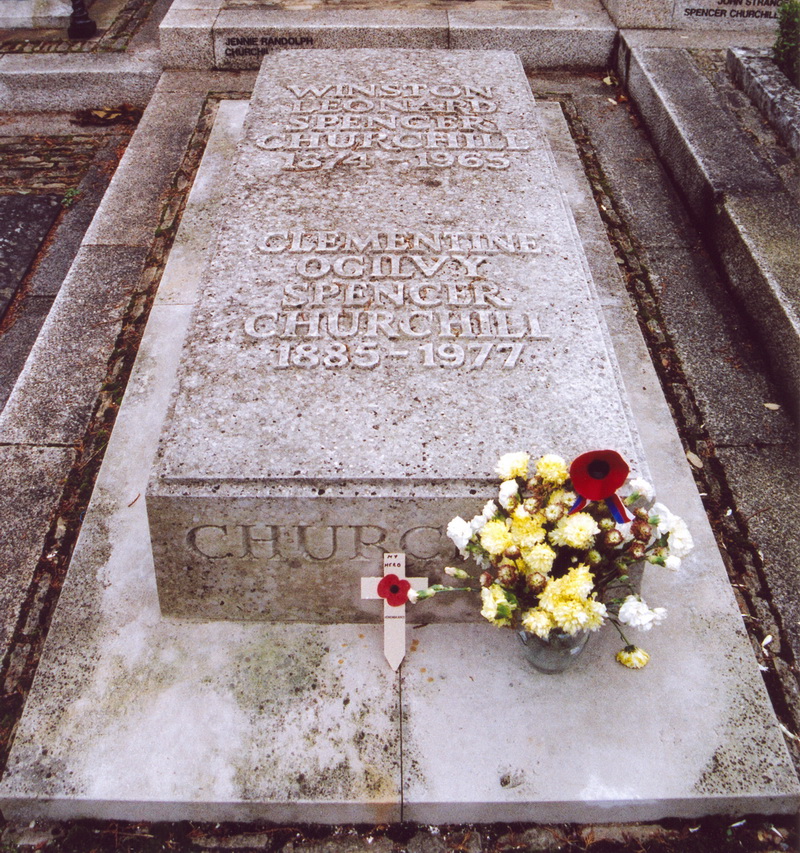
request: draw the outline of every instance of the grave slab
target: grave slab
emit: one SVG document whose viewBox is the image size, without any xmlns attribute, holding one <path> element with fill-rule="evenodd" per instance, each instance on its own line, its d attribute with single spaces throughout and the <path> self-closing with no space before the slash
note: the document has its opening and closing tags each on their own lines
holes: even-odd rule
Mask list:
<svg viewBox="0 0 800 853">
<path fill-rule="evenodd" d="M 556 822 L 642 820 L 669 815 L 797 811 L 800 792 L 675 432 L 619 278 L 615 287 L 605 281 L 599 294 L 627 383 L 650 470 L 660 497 L 687 518 L 698 545 L 679 575 L 646 574 L 644 594 L 669 597 L 670 619 L 646 640 L 654 659 L 643 672 L 624 671 L 610 656 L 616 647 L 610 631 L 594 637 L 577 669 L 563 676 L 539 676 L 517 663 L 514 635 L 483 624 L 429 625 L 415 629 L 402 671 L 402 702 L 383 658 L 381 626 L 209 623 L 160 617 L 141 499 L 189 323 L 191 292 L 155 305 L 38 672 L 0 790 L 0 805 L 6 818 L 111 817 L 119 819 L 296 820 L 311 822 L 418 820 L 438 822 L 516 820 Z M 221 181 L 242 109 L 223 103 L 196 188 Z M 562 146 L 569 133 L 546 104 L 548 130 Z M 574 152 L 558 157 L 560 173 L 579 164 Z M 193 228 L 194 190 L 180 227 Z M 657 764 L 647 763 L 640 742 L 656 750 Z M 402 782 L 398 764 L 401 727 L 404 746 Z M 613 731 L 597 726 L 615 712 Z M 170 258 L 164 282 L 176 271 Z"/>
<path fill-rule="evenodd" d="M 714 0 L 631 0 L 601 0 L 614 22 L 619 28 L 644 29 L 776 31 L 778 2 L 771 0 L 757 0 L 749 5 L 738 0 L 727 0 L 721 3 Z"/>
<path fill-rule="evenodd" d="M 526 445 L 573 455 L 594 447 L 617 447 L 634 463 L 639 453 L 573 224 L 565 207 L 521 64 L 511 53 L 358 50 L 276 54 L 256 83 L 234 174 L 236 191 L 223 209 L 217 252 L 209 269 L 183 357 L 178 389 L 147 498 L 162 611 L 170 616 L 311 622 L 374 621 L 377 615 L 358 597 L 359 577 L 377 574 L 384 550 L 407 552 L 411 574 L 439 572 L 454 556 L 444 529 L 479 491 L 491 494 L 493 463 L 511 446 Z M 465 619 L 463 602 L 454 597 L 431 618 Z"/>
<path fill-rule="evenodd" d="M 143 495 L 191 310 L 191 301 L 180 303 L 169 284 L 181 261 L 170 258 L 162 281 L 173 297 L 154 306 L 59 602 L 58 611 L 4 778 L 1 807 L 4 815 L 112 818 L 132 820 L 252 820 L 383 823 L 399 820 L 398 678 L 383 663 L 382 632 L 378 626 L 271 626 L 262 624 L 188 623 L 160 618 Z M 232 101 L 223 104 L 181 227 L 203 234 L 204 184 L 224 183 L 230 161 L 226 153 L 241 124 L 241 111 Z"/>
</svg>

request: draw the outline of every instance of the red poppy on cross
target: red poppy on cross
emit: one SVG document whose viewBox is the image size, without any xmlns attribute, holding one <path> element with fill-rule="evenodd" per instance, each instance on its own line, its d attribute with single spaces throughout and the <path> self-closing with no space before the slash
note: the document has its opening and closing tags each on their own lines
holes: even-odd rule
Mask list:
<svg viewBox="0 0 800 853">
<path fill-rule="evenodd" d="M 384 599 L 384 653 L 393 670 L 397 670 L 405 655 L 406 648 L 405 629 L 405 606 L 411 590 L 418 591 L 428 588 L 427 578 L 405 577 L 405 553 L 386 553 L 383 559 L 384 577 L 361 578 L 361 599 Z"/>
</svg>

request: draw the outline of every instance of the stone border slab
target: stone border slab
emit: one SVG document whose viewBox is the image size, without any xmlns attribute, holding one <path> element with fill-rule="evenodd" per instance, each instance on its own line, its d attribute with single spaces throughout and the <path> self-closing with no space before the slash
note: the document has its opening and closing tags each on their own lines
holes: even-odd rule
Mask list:
<svg viewBox="0 0 800 853">
<path fill-rule="evenodd" d="M 730 48 L 727 53 L 727 69 L 735 81 L 748 95 L 760 111 L 764 114 L 779 137 L 791 150 L 796 157 L 800 159 L 800 92 L 779 69 L 772 58 L 772 51 L 740 48 Z"/>
<path fill-rule="evenodd" d="M 43 54 L 31 55 L 7 54 L 0 57 L 0 101 L 3 111 L 15 112 L 62 111 L 126 104 L 143 107 L 147 105 L 162 70 L 158 51 L 147 50 L 133 54 L 97 53 L 89 55 L 77 54 Z"/>
<path fill-rule="evenodd" d="M 0 28 L 24 28 L 65 27 L 69 24 L 72 11 L 71 5 L 61 0 L 3 0 L 0 4 Z"/>
<path fill-rule="evenodd" d="M 0 496 L 0 651 L 0 656 L 4 655 L 12 636 L 48 531 L 51 525 L 54 506 L 73 464 L 75 453 L 71 448 L 49 447 L 22 447 L 10 445 L 0 445 L 0 467 L 3 471 L 4 487 Z"/>
<path fill-rule="evenodd" d="M 82 438 L 94 408 L 96 394 L 105 377 L 107 364 L 121 327 L 123 313 L 138 282 L 146 257 L 146 249 L 123 246 L 83 246 L 79 251 L 0 417 L 0 434 L 2 440 L 11 443 L 76 445 Z"/>
<path fill-rule="evenodd" d="M 770 358 L 772 368 L 795 405 L 800 405 L 800 257 L 796 250 L 797 222 L 796 206 L 779 179 L 756 154 L 740 128 L 722 106 L 715 91 L 684 50 L 631 46 L 623 33 L 617 68 L 648 128 L 659 156 L 689 202 L 700 227 L 712 240 L 731 283 L 757 328 Z"/>
<path fill-rule="evenodd" d="M 653 668 L 631 674 L 613 663 L 611 633 L 600 636 L 572 678 L 556 682 L 520 668 L 512 635 L 483 626 L 430 626 L 418 631 L 403 673 L 403 710 L 401 718 L 397 684 L 381 661 L 379 628 L 372 626 L 279 626 L 227 623 L 213 625 L 160 619 L 141 499 L 194 294 L 185 280 L 155 306 L 102 469 L 33 690 L 26 707 L 0 794 L 6 818 L 73 817 L 148 819 L 359 821 L 629 820 L 712 812 L 795 811 L 800 794 L 794 771 L 777 727 L 680 446 L 618 276 L 609 273 L 596 279 L 660 497 L 687 516 L 699 547 L 681 575 L 647 575 L 646 592 L 675 598 L 667 630 L 653 635 Z M 555 161 L 564 176 L 580 168 L 563 122 L 550 104 L 539 110 L 554 142 Z M 590 243 L 603 233 L 582 180 L 568 182 L 570 197 Z M 594 697 L 590 705 L 618 721 L 599 737 L 595 718 L 584 726 L 571 700 L 585 687 Z M 183 222 L 208 214 L 218 182 L 214 177 L 195 184 Z M 662 711 L 684 680 L 686 666 L 699 693 L 667 723 Z M 626 782 L 587 770 L 587 753 L 597 770 L 635 746 L 639 758 L 626 768 Z M 217 168 L 230 161 L 219 120 L 208 151 L 217 153 Z M 721 669 L 735 675 L 736 695 L 709 692 Z M 587 734 L 575 761 L 565 762 L 556 745 Z M 401 813 L 398 750 L 401 720 L 406 753 Z M 644 762 L 639 735 L 656 744 L 657 770 Z M 569 798 L 551 797 L 541 785 L 555 773 Z M 221 104 L 231 132 L 242 120 L 241 106 Z M 661 792 L 642 797 L 639 781 L 664 778 Z M 533 714 L 531 697 L 542 694 L 555 713 Z M 587 259 L 594 270 L 613 270 L 608 257 Z M 474 722 L 498 718 L 506 719 L 487 733 Z M 758 761 L 758 773 L 740 774 L 741 762 Z M 604 694 L 608 674 L 617 691 L 612 702 Z M 176 255 L 162 280 L 168 283 L 180 261 Z M 717 734 L 700 744 L 698 730 Z M 681 779 L 677 770 L 685 758 L 690 764 Z M 574 772 L 556 772 L 552 760 Z"/>
</svg>

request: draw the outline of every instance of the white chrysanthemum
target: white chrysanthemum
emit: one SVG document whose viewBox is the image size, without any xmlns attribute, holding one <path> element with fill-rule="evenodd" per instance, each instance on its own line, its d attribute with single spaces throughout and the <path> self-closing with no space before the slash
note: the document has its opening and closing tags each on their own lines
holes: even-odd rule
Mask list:
<svg viewBox="0 0 800 853">
<path fill-rule="evenodd" d="M 466 547 L 473 535 L 473 530 L 470 524 L 458 515 L 448 523 L 447 530 L 447 535 L 453 542 L 463 557 L 466 557 Z"/>
<path fill-rule="evenodd" d="M 493 500 L 489 500 L 485 505 L 482 511 L 483 517 L 487 520 L 491 520 L 494 516 L 498 514 L 498 508 Z"/>
<path fill-rule="evenodd" d="M 498 495 L 498 501 L 502 507 L 508 511 L 519 502 L 519 497 L 516 479 L 510 479 L 503 482 L 500 487 Z"/>
<path fill-rule="evenodd" d="M 677 571 L 680 567 L 682 562 L 680 558 L 674 555 L 669 555 L 664 562 L 664 566 L 668 569 L 673 571 Z"/>
<path fill-rule="evenodd" d="M 513 479 L 517 477 L 526 477 L 527 475 L 530 457 L 528 453 L 520 452 L 504 454 L 497 462 L 496 471 L 497 476 L 503 481 Z"/>
<path fill-rule="evenodd" d="M 619 621 L 624 624 L 644 630 L 648 630 L 664 621 L 667 614 L 666 609 L 661 607 L 650 609 L 640 597 L 633 595 L 629 595 L 622 604 L 619 611 Z"/>
<path fill-rule="evenodd" d="M 559 520 L 556 526 L 549 534 L 552 543 L 558 546 L 566 546 L 578 549 L 590 548 L 594 543 L 594 538 L 599 532 L 599 527 L 593 517 L 589 513 L 579 512 Z"/>
<path fill-rule="evenodd" d="M 546 507 L 544 511 L 545 518 L 551 523 L 557 521 L 563 514 L 565 510 L 560 504 L 556 503 L 557 504 L 551 504 Z"/>
<path fill-rule="evenodd" d="M 652 500 L 655 494 L 652 485 L 647 481 L 639 477 L 629 480 L 628 485 L 632 493 L 638 493 L 647 501 Z"/>
</svg>

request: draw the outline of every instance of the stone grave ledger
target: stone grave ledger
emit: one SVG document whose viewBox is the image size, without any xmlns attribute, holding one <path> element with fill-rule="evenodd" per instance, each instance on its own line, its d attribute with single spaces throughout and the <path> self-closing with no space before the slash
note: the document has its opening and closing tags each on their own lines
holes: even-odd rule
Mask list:
<svg viewBox="0 0 800 853">
<path fill-rule="evenodd" d="M 404 551 L 409 573 L 438 581 L 457 555 L 444 530 L 455 513 L 470 519 L 497 490 L 493 467 L 501 453 L 520 450 L 571 456 L 600 446 L 616 448 L 637 467 L 637 441 L 597 302 L 521 64 L 513 53 L 488 51 L 324 50 L 266 57 L 255 86 L 211 262 L 203 281 L 146 499 L 162 613 L 186 618 L 318 622 L 379 621 L 380 607 L 360 599 L 359 578 L 378 574 L 384 551 Z M 475 617 L 464 598 L 444 597 L 408 618 L 455 621 Z"/>
</svg>

